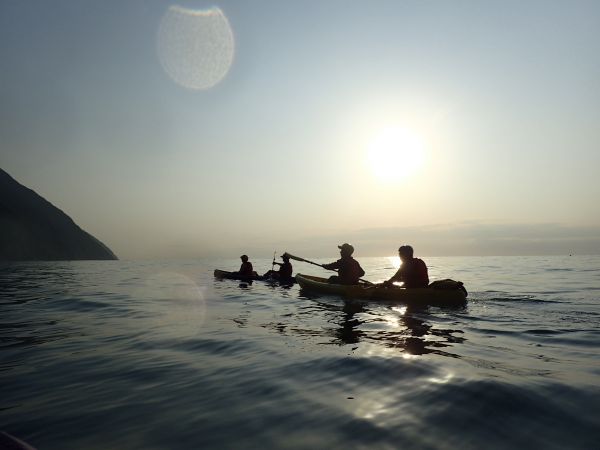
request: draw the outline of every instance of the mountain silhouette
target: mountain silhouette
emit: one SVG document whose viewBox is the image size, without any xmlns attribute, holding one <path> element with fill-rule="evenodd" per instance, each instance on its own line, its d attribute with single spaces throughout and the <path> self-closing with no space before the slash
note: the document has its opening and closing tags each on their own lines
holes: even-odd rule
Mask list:
<svg viewBox="0 0 600 450">
<path fill-rule="evenodd" d="M 110 249 L 96 238 L 80 228 L 70 217 L 32 190 L 20 184 L 7 173 L 0 168 L 0 260 L 114 260 L 118 259 Z"/>
</svg>

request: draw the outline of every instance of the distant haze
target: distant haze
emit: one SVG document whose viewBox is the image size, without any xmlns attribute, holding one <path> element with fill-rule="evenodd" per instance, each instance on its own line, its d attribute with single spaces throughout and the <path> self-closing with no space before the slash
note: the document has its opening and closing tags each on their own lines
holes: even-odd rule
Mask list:
<svg viewBox="0 0 600 450">
<path fill-rule="evenodd" d="M 258 257 L 286 251 L 304 256 L 337 257 L 337 244 L 354 243 L 358 256 L 393 255 L 400 244 L 410 243 L 420 255 L 600 254 L 600 181 L 600 2 L 578 0 L 567 2 L 541 0 L 490 2 L 450 1 L 295 2 L 113 1 L 69 0 L 58 2 L 22 1 L 0 3 L 0 136 L 0 167 L 68 214 L 79 225 L 106 244 L 122 259 L 254 255 Z"/>
</svg>

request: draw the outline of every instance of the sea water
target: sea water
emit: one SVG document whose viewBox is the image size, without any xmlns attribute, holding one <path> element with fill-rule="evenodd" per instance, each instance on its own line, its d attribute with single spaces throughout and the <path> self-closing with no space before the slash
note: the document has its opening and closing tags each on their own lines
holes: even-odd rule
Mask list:
<svg viewBox="0 0 600 450">
<path fill-rule="evenodd" d="M 339 297 L 308 294 L 294 287 L 213 279 L 214 268 L 236 270 L 240 260 L 4 263 L 0 266 L 0 429 L 23 439 L 40 450 L 61 449 L 345 448 L 434 449 L 600 449 L 600 256 L 426 258 L 431 279 L 451 278 L 463 281 L 470 294 L 466 307 L 414 309 L 395 303 L 350 301 Z M 394 274 L 393 258 L 359 258 L 370 280 L 381 281 Z M 294 272 L 326 276 L 331 273 L 305 263 L 294 262 Z M 252 260 L 260 273 L 272 268 L 270 260 Z"/>
</svg>

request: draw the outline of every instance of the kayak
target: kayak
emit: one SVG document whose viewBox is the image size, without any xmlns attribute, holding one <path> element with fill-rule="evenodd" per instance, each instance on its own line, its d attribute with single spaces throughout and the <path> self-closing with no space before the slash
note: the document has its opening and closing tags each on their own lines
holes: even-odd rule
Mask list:
<svg viewBox="0 0 600 450">
<path fill-rule="evenodd" d="M 252 276 L 240 276 L 238 272 L 232 272 L 216 269 L 214 271 L 214 277 L 221 279 L 231 279 L 243 281 L 247 281 L 262 280 L 263 278 L 254 271 Z"/>
<path fill-rule="evenodd" d="M 282 285 L 290 285 L 294 284 L 294 278 L 286 280 L 281 280 L 274 278 L 262 276 L 255 272 L 254 271 L 252 277 L 245 276 L 241 276 L 236 272 L 232 272 L 216 269 L 214 271 L 214 277 L 220 279 L 230 279 L 243 281 L 247 282 L 254 281 L 262 281 L 278 283 Z"/>
<path fill-rule="evenodd" d="M 315 293 L 338 295 L 349 298 L 368 300 L 385 300 L 414 305 L 425 305 L 450 306 L 465 305 L 467 294 L 461 282 L 450 280 L 435 281 L 425 288 L 416 288 L 386 287 L 368 284 L 344 285 L 328 283 L 328 279 L 309 275 L 297 274 L 296 281 L 302 289 Z"/>
</svg>

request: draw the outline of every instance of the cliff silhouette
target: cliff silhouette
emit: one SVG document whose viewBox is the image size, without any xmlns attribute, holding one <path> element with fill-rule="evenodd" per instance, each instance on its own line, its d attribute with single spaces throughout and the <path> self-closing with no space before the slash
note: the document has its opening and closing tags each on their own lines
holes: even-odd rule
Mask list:
<svg viewBox="0 0 600 450">
<path fill-rule="evenodd" d="M 7 173 L 0 168 L 0 260 L 114 260 L 118 259 L 110 249 L 96 238 L 80 228 L 69 216 L 32 190 L 20 184 Z"/>
</svg>

